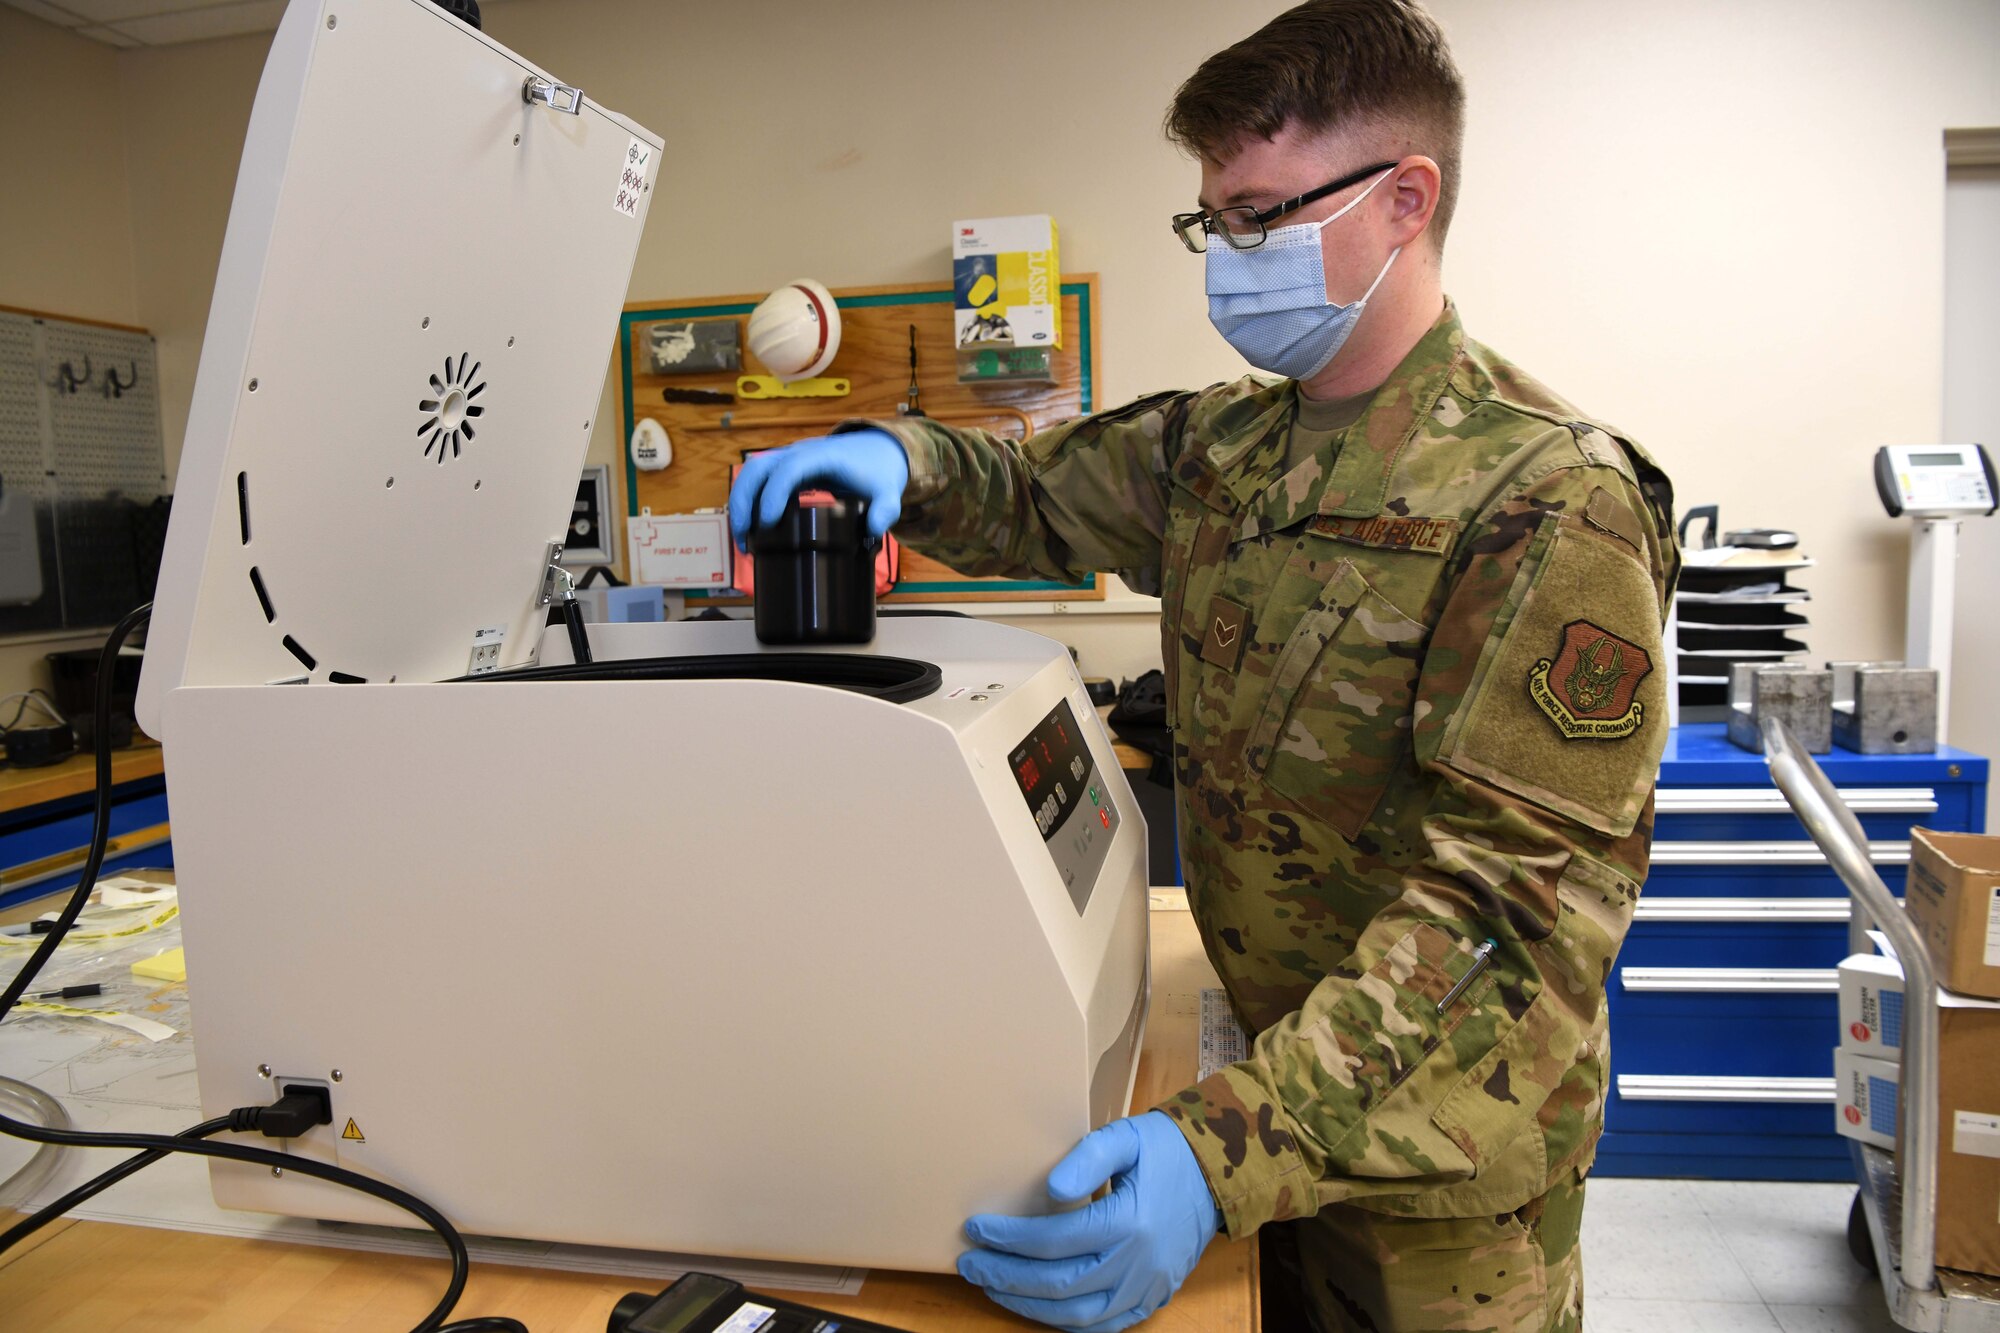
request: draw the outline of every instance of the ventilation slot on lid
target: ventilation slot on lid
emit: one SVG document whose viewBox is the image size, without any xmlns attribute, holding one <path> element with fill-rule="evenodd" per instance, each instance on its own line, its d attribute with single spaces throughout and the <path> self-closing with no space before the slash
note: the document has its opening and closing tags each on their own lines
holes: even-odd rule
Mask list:
<svg viewBox="0 0 2000 1333">
<path fill-rule="evenodd" d="M 484 407 L 471 401 L 483 391 L 486 383 L 478 378 L 483 363 L 474 363 L 468 352 L 445 359 L 443 377 L 433 374 L 428 377 L 428 392 L 418 403 L 421 420 L 416 433 L 424 442 L 423 455 L 429 459 L 435 450 L 435 461 L 442 466 L 446 459 L 460 456 L 463 446 L 475 438 L 473 419 L 483 415 Z"/>
<path fill-rule="evenodd" d="M 258 568 L 252 567 L 249 573 L 250 579 L 267 623 L 274 623 L 275 619 L 274 609 Z"/>
</svg>

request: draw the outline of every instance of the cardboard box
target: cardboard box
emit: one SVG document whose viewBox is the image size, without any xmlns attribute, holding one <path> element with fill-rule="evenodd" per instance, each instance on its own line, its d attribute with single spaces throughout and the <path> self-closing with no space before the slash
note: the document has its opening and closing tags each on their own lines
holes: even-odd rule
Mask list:
<svg viewBox="0 0 2000 1333">
<path fill-rule="evenodd" d="M 1893 1151 L 1896 1145 L 1900 1067 L 1897 1061 L 1862 1055 L 1837 1047 L 1834 1053 L 1836 1088 L 1836 1129 L 1841 1135 Z"/>
<path fill-rule="evenodd" d="M 1895 958 L 1855 954 L 1838 965 L 1840 1048 L 1854 1054 L 1893 1060 L 1900 1060 L 1902 1040 L 1903 980 L 1901 967 Z"/>
<path fill-rule="evenodd" d="M 1941 986 L 1968 995 L 2000 1000 L 2000 836 L 1954 833 L 1917 828 L 1912 830 L 1912 854 L 1905 900 L 1907 915 L 1923 937 L 1938 970 Z"/>
<path fill-rule="evenodd" d="M 1941 992 L 1939 1018 L 1939 1134 L 1937 1262 L 1945 1267 L 2000 1276 L 2000 1003 Z"/>
<path fill-rule="evenodd" d="M 2000 1276 L 2000 1002 L 1939 991 L 1939 1026 L 1937 1262 L 1944 1267 Z M 1836 1126 L 1840 1134 L 1892 1150 L 1901 1109 L 1898 1105 L 1899 1060 L 1858 1053 L 1844 1046 L 1835 1052 Z M 1849 977 L 1870 979 L 1879 997 L 1888 994 L 1888 982 L 1899 970 L 1895 959 L 1858 956 L 1841 964 L 1844 1044 L 1847 1039 Z"/>
</svg>

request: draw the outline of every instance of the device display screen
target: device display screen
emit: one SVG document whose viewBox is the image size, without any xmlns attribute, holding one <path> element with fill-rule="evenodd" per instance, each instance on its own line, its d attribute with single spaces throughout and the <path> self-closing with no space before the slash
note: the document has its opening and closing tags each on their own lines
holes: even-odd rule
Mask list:
<svg viewBox="0 0 2000 1333">
<path fill-rule="evenodd" d="M 1961 466 L 1964 460 L 1958 452 L 1927 452 L 1925 453 L 1914 453 L 1909 456 L 1909 465 L 1920 467 Z"/>
<path fill-rule="evenodd" d="M 1009 764 L 1045 841 L 1050 840 L 1085 793 L 1092 762 L 1068 700 L 1063 701 L 1010 753 Z"/>
<path fill-rule="evenodd" d="M 717 1301 L 733 1294 L 737 1289 L 733 1283 L 702 1273 L 689 1273 L 680 1278 L 648 1312 L 647 1333 L 684 1333 L 706 1314 Z"/>
</svg>

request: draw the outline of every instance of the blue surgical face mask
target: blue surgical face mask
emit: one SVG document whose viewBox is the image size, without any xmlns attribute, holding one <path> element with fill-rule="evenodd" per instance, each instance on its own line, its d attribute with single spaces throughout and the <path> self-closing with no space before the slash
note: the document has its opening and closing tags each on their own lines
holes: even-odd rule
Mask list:
<svg viewBox="0 0 2000 1333">
<path fill-rule="evenodd" d="M 1211 323 L 1253 367 L 1295 379 L 1308 379 L 1328 365 L 1347 340 L 1373 294 L 1401 250 L 1394 250 L 1363 297 L 1344 306 L 1328 299 L 1320 230 L 1355 207 L 1392 173 L 1385 171 L 1370 187 L 1325 220 L 1272 229 L 1260 246 L 1249 250 L 1234 250 L 1220 237 L 1211 237 L 1206 252 L 1206 285 Z"/>
</svg>

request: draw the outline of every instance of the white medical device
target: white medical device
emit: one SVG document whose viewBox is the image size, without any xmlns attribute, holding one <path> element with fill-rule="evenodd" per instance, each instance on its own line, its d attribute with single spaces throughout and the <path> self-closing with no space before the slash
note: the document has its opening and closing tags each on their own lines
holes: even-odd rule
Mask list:
<svg viewBox="0 0 2000 1333">
<path fill-rule="evenodd" d="M 1911 667 L 1935 669 L 1938 674 L 1937 741 L 1944 742 L 1949 721 L 1956 564 L 1962 518 L 1994 514 L 2000 490 L 1992 461 L 1983 446 L 1977 443 L 1911 446 L 1884 446 L 1877 451 L 1873 470 L 1879 495 L 1890 517 L 1912 518 L 1905 661 Z"/>
<path fill-rule="evenodd" d="M 1881 500 L 1891 517 L 1932 518 L 1962 515 L 1992 515 L 1996 507 L 1996 483 L 1994 465 L 1981 444 L 1881 446 L 1875 459 L 1875 478 Z"/>
<path fill-rule="evenodd" d="M 1044 1174 L 1083 1133 L 1127 1111 L 1148 997 L 1144 824 L 1066 650 L 1041 636 L 959 617 L 890 618 L 862 652 L 765 650 L 748 623 L 591 625 L 594 665 L 573 668 L 562 630 L 545 631 L 548 590 L 663 144 L 424 0 L 294 0 L 278 31 L 255 104 L 202 357 L 140 693 L 140 718 L 165 743 L 204 1113 L 263 1102 L 301 1082 L 328 1089 L 334 1120 L 287 1146 L 422 1195 L 468 1232 L 637 1248 L 941 1270 L 952 1266 L 969 1212 L 1045 1210 Z M 408 1218 L 367 1197 L 294 1174 L 217 1161 L 210 1178 L 223 1206 L 399 1225 Z"/>
</svg>

